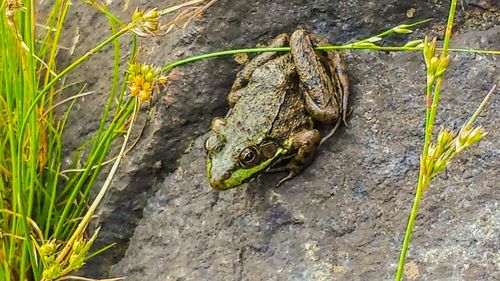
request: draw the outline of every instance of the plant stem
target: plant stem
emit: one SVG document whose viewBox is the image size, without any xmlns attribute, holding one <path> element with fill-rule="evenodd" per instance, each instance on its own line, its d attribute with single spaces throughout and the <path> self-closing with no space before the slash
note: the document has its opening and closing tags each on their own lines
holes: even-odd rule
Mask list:
<svg viewBox="0 0 500 281">
<path fill-rule="evenodd" d="M 74 242 L 82 235 L 86 228 L 92 216 L 106 193 L 117 170 L 119 164 L 124 155 L 127 144 L 134 124 L 138 109 L 138 104 L 135 102 L 134 107 L 133 119 L 130 123 L 124 140 L 120 151 L 111 169 L 106 178 L 105 182 L 99 191 L 96 197 L 91 205 L 78 225 L 76 230 L 72 234 L 68 241 L 66 243 L 64 247 L 58 255 L 55 262 L 60 264 L 66 256 L 70 250 Z"/>
<path fill-rule="evenodd" d="M 445 57 L 447 55 L 447 51 L 449 46 L 449 43 L 451 38 L 453 25 L 455 12 L 457 1 L 458 0 L 452 0 L 449 12 L 448 20 L 446 28 L 444 40 L 443 45 L 443 49 L 441 55 L 441 57 Z"/>
<path fill-rule="evenodd" d="M 280 52 L 289 52 L 291 47 L 277 47 L 275 48 L 263 47 L 261 48 L 250 48 L 219 51 L 198 55 L 193 56 L 183 59 L 174 62 L 166 65 L 162 68 L 161 73 L 167 72 L 175 67 L 185 64 L 204 59 L 227 56 L 244 53 Z M 362 46 L 340 45 L 327 45 L 314 48 L 317 50 L 323 50 L 327 51 L 332 50 L 344 50 L 349 49 L 383 51 L 389 52 L 406 51 L 422 51 L 423 47 L 411 47 L 397 46 L 393 47 L 387 46 Z M 462 48 L 447 48 L 451 51 L 474 53 L 500 55 L 500 50 L 486 50 Z M 436 50 L 443 50 L 443 48 L 436 48 Z"/>
<path fill-rule="evenodd" d="M 37 94 L 31 105 L 27 111 L 27 114 L 31 113 L 45 93 L 49 91 L 51 87 L 69 72 L 86 60 L 92 55 L 98 52 L 110 43 L 136 26 L 136 22 L 132 22 L 126 26 L 116 33 L 111 36 L 89 51 L 76 60 L 67 67 L 46 84 L 44 88 Z M 26 125 L 28 117 L 25 117 L 21 125 L 19 132 L 20 137 L 18 138 L 21 140 L 23 139 L 24 129 Z"/>
<path fill-rule="evenodd" d="M 400 255 L 397 273 L 396 280 L 401 280 L 404 268 L 406 257 L 407 250 L 410 242 L 415 220 L 418 212 L 418 208 L 421 197 L 423 193 L 420 185 L 422 180 L 419 180 L 419 185 L 415 194 L 413 205 L 409 219 L 403 243 L 402 250 Z"/>
<path fill-rule="evenodd" d="M 430 179 L 427 178 L 428 170 L 429 167 L 426 167 L 429 149 L 431 142 L 434 124 L 438 106 L 441 86 L 443 79 L 441 74 L 435 79 L 433 99 L 429 109 L 429 102 L 428 102 L 432 88 L 432 84 L 430 85 L 434 80 L 427 82 L 426 93 L 426 110 L 425 133 L 425 138 L 423 151 L 420 160 L 420 165 L 418 183 L 413 205 L 409 219 L 402 247 L 397 271 L 395 280 L 400 281 L 403 274 L 407 251 L 411 240 L 411 236 L 418 211 L 418 207 L 423 193 L 429 184 Z M 450 8 L 441 57 L 442 58 L 446 57 L 452 30 L 457 0 L 452 0 Z"/>
</svg>

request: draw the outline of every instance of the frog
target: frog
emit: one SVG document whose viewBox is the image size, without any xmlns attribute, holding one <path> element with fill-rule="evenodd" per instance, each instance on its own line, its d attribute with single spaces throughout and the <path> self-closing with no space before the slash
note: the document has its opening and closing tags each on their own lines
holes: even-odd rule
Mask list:
<svg viewBox="0 0 500 281">
<path fill-rule="evenodd" d="M 343 55 L 338 51 L 316 51 L 314 47 L 329 45 L 327 41 L 314 34 L 303 29 L 297 29 L 290 36 L 285 33 L 279 35 L 271 41 L 269 47 L 277 47 L 290 46 L 290 52 L 266 52 L 257 55 L 246 63 L 242 70 L 238 72 L 227 98 L 229 109 L 225 117 L 217 117 L 212 120 L 209 132 L 204 144 L 207 155 L 206 170 L 210 185 L 217 190 L 231 189 L 255 178 L 262 173 L 273 172 L 289 172 L 275 184 L 278 186 L 294 177 L 310 165 L 319 146 L 334 134 L 341 122 L 346 123 L 349 84 Z M 330 126 L 330 130 L 324 137 L 319 129 Z"/>
</svg>

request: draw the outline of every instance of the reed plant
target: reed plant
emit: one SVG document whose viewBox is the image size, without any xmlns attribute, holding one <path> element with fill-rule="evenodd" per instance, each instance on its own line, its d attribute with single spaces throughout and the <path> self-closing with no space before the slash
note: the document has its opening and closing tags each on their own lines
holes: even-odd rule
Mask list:
<svg viewBox="0 0 500 281">
<path fill-rule="evenodd" d="M 186 22 L 205 9 L 208 1 L 195 0 L 162 10 L 136 10 L 128 23 L 121 22 L 103 3 L 95 1 L 83 1 L 99 10 L 109 21 L 110 35 L 67 66 L 62 68 L 57 56 L 61 54 L 60 41 L 68 12 L 72 8 L 70 0 L 54 0 L 45 8 L 46 18 L 40 20 L 37 2 L 28 0 L 3 0 L 0 9 L 0 281 L 35 280 L 61 280 L 70 278 L 69 274 L 83 265 L 86 260 L 108 247 L 90 254 L 89 250 L 98 233 L 98 229 L 90 235 L 86 231 L 90 221 L 108 188 L 120 161 L 126 152 L 130 133 L 134 125 L 139 107 L 150 99 L 153 90 L 165 82 L 165 77 L 161 76 L 156 68 L 136 62 L 137 38 L 153 36 L 159 32 L 159 20 L 162 15 L 188 8 L 169 24 L 175 27 L 176 19 Z M 70 167 L 63 167 L 63 134 L 74 103 L 78 98 L 91 95 L 82 84 L 80 93 L 71 93 L 65 81 L 66 75 L 108 45 L 113 45 L 113 72 L 109 74 L 110 88 L 94 135 L 75 152 Z M 98 189 L 91 192 L 104 165 L 113 164 L 103 177 L 107 179 Z M 128 52 L 122 53 L 119 38 L 126 35 L 131 37 L 131 44 L 123 47 Z M 109 155 L 111 147 L 118 144 L 121 148 L 117 155 Z M 127 73 L 120 72 L 122 59 L 128 60 Z"/>
</svg>

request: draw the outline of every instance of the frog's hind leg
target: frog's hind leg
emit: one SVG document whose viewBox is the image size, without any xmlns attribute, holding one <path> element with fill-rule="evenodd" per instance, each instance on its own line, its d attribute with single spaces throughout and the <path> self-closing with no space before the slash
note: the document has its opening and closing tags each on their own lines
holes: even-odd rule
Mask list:
<svg viewBox="0 0 500 281">
<path fill-rule="evenodd" d="M 332 80 L 335 81 L 335 86 L 342 97 L 340 98 L 342 107 L 342 120 L 347 127 L 347 123 L 346 119 L 349 114 L 348 109 L 349 85 L 346 69 L 345 61 L 341 53 L 337 51 L 327 51 L 328 62 L 332 75 L 337 78 Z M 324 43 L 317 46 L 329 45 Z"/>
<path fill-rule="evenodd" d="M 241 95 L 242 91 L 238 91 L 246 86 L 250 80 L 251 76 L 255 69 L 269 61 L 284 53 L 280 52 L 265 52 L 256 56 L 249 61 L 242 70 L 237 73 L 236 78 L 231 88 L 231 92 L 228 96 L 228 101 L 231 106 L 235 104 Z M 273 39 L 268 47 L 279 47 L 288 46 L 289 42 L 289 36 L 285 33 L 279 35 Z"/>
<path fill-rule="evenodd" d="M 341 53 L 337 51 L 326 51 L 327 57 L 327 61 L 326 63 L 329 67 L 331 75 L 334 76 L 333 81 L 337 90 L 340 95 L 340 99 L 342 108 L 342 120 L 338 119 L 335 124 L 333 128 L 320 140 L 319 146 L 320 146 L 335 133 L 335 132 L 339 127 L 341 120 L 347 128 L 347 117 L 350 113 L 348 109 L 349 84 L 346 72 L 346 66 L 345 62 Z M 328 43 L 320 38 L 313 34 L 311 36 L 313 42 L 319 46 L 328 45 Z"/>
<path fill-rule="evenodd" d="M 347 109 L 348 89 L 349 87 L 345 69 L 345 64 L 340 53 L 334 51 L 322 52 L 316 52 L 312 46 L 321 46 L 328 45 L 328 42 L 313 34 L 306 33 L 304 30 L 299 29 L 292 34 L 290 41 L 292 55 L 294 59 L 296 69 L 301 81 L 301 86 L 303 90 L 306 103 L 306 107 L 314 119 L 323 123 L 330 124 L 341 118 L 346 123 Z"/>
<path fill-rule="evenodd" d="M 291 142 L 291 149 L 297 153 L 292 157 L 288 163 L 281 167 L 275 168 L 268 170 L 268 172 L 289 171 L 288 175 L 279 180 L 276 185 L 277 187 L 286 181 L 294 177 L 303 170 L 313 161 L 315 153 L 319 144 L 321 137 L 320 132 L 315 129 L 305 129 L 291 136 L 290 140 Z"/>
</svg>

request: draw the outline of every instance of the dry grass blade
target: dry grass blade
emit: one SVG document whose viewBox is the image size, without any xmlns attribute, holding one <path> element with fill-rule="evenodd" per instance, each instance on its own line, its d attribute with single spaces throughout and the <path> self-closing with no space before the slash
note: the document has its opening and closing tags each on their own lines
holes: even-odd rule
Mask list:
<svg viewBox="0 0 500 281">
<path fill-rule="evenodd" d="M 116 281 L 125 280 L 125 277 L 121 277 L 108 279 L 94 279 L 77 276 L 66 276 L 56 279 L 55 281 L 71 280 L 88 281 Z"/>
<path fill-rule="evenodd" d="M 204 5 L 200 5 L 186 8 L 182 11 L 172 20 L 165 24 L 166 28 L 164 34 L 169 32 L 175 27 L 186 28 L 189 23 L 196 17 L 200 17 L 210 6 L 214 4 L 217 0 L 212 0 Z M 206 2 L 206 1 L 193 1 L 187 2 L 183 4 L 172 7 L 171 9 L 178 7 L 179 8 L 190 6 L 195 2 L 197 3 Z M 165 10 L 161 12 L 162 14 Z"/>
</svg>

